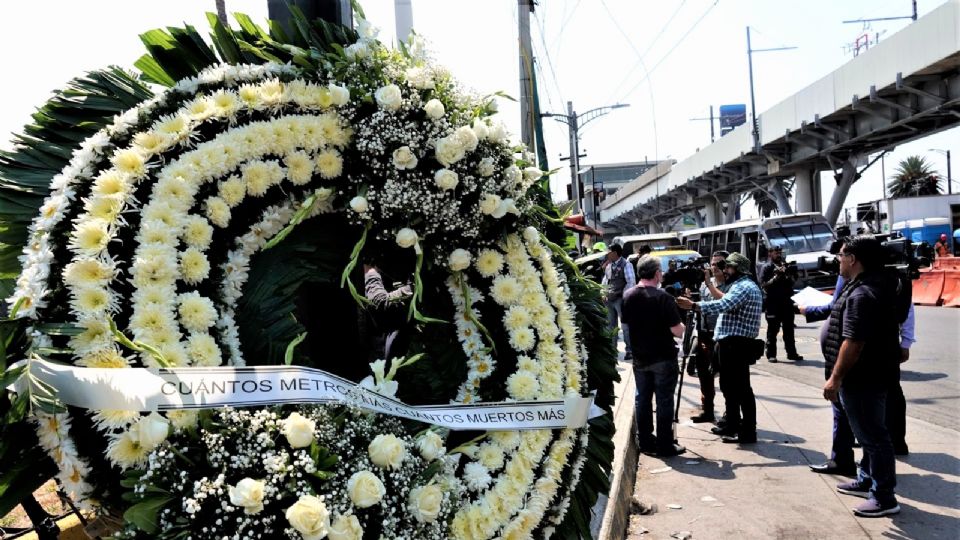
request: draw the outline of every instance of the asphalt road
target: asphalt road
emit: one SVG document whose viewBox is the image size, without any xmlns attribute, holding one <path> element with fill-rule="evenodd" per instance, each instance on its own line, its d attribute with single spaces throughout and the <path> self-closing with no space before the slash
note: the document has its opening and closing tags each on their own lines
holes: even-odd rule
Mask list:
<svg viewBox="0 0 960 540">
<path fill-rule="evenodd" d="M 960 309 L 937 307 L 915 306 L 917 341 L 911 349 L 910 359 L 901 366 L 901 382 L 907 402 L 907 415 L 956 431 L 960 431 Z M 796 319 L 797 327 L 796 331 L 798 352 L 806 359 L 798 363 L 786 361 L 782 341 L 778 340 L 779 363 L 769 363 L 763 358 L 756 364 L 755 368 L 811 386 L 811 392 L 818 392 L 824 383 L 823 360 L 819 341 L 820 323 L 806 323 L 803 317 L 798 315 Z M 761 336 L 765 336 L 766 327 L 761 330 Z"/>
</svg>

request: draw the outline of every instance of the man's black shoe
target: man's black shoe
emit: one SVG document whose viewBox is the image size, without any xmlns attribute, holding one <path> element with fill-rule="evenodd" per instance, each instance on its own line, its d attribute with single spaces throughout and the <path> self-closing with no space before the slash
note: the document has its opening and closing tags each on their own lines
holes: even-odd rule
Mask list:
<svg viewBox="0 0 960 540">
<path fill-rule="evenodd" d="M 713 413 L 703 412 L 695 416 L 691 417 L 691 421 L 694 423 L 712 423 L 716 421 L 715 417 Z"/>
<path fill-rule="evenodd" d="M 731 435 L 725 435 L 721 437 L 722 443 L 737 444 L 752 444 L 757 442 L 757 438 L 755 433 L 751 434 Z"/>
<path fill-rule="evenodd" d="M 832 460 L 828 460 L 827 462 L 817 465 L 810 465 L 810 469 L 814 472 L 822 474 L 832 474 L 850 477 L 855 477 L 857 474 L 856 466 L 852 465 L 846 466 L 839 466 Z"/>
<path fill-rule="evenodd" d="M 686 452 L 686 450 L 684 447 L 677 444 L 673 444 L 669 447 L 660 449 L 656 452 L 656 457 L 672 457 L 680 455 Z"/>
<path fill-rule="evenodd" d="M 735 436 L 739 432 L 738 428 L 729 426 L 728 424 L 723 426 L 717 426 L 711 429 L 711 432 L 717 435 L 726 436 Z"/>
<path fill-rule="evenodd" d="M 794 355 L 788 355 L 787 358 L 789 360 L 798 362 L 803 360 L 804 359 L 802 355 L 796 354 L 792 354 Z"/>
<path fill-rule="evenodd" d="M 768 362 L 773 363 L 777 363 L 777 361 L 778 361 L 776 357 L 767 357 Z"/>
<path fill-rule="evenodd" d="M 641 446 L 639 449 L 640 453 L 651 456 L 656 455 L 656 448 L 652 446 Z"/>
</svg>

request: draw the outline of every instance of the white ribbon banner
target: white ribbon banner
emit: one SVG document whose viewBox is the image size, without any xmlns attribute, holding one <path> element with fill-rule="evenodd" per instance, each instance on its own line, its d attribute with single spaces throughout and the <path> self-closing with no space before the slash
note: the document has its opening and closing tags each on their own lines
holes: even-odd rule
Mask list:
<svg viewBox="0 0 960 540">
<path fill-rule="evenodd" d="M 343 403 L 376 412 L 428 423 L 454 430 L 522 430 L 584 427 L 589 419 L 603 415 L 603 411 L 593 404 L 593 397 L 573 397 L 562 400 L 412 406 L 382 395 L 345 379 L 321 370 L 302 366 L 270 366 L 150 369 L 142 368 L 113 369 L 77 367 L 33 359 L 29 364 L 32 376 L 53 387 L 57 398 L 64 404 L 93 410 L 108 409 L 151 411 L 258 406 L 303 403 Z M 21 377 L 18 384 L 7 388 L 13 392 L 26 381 Z"/>
</svg>

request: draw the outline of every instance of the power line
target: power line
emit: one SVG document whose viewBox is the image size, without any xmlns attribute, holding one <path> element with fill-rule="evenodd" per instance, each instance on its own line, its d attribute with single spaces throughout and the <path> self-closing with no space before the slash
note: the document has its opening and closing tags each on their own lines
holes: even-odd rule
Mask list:
<svg viewBox="0 0 960 540">
<path fill-rule="evenodd" d="M 558 33 L 557 38 L 553 45 L 555 48 L 558 44 L 567 25 L 573 17 L 576 11 L 580 4 L 581 0 L 577 0 L 577 2 L 569 14 L 566 18 L 561 24 L 560 29 Z"/>
<path fill-rule="evenodd" d="M 647 47 L 643 53 L 639 52 L 626 33 L 621 27 L 606 4 L 606 2 L 602 0 L 602 4 L 613 22 L 638 56 L 638 61 L 631 68 L 611 93 L 609 98 L 612 98 L 629 79 L 636 70 L 643 62 L 646 56 L 656 44 L 660 37 L 662 37 L 677 15 L 684 6 L 687 0 L 683 0 L 677 8 L 671 15 L 663 26 L 661 26 L 660 30 Z"/>
<path fill-rule="evenodd" d="M 563 98 L 563 93 L 559 84 L 556 73 L 549 50 L 546 43 L 545 36 L 545 22 L 539 17 L 537 12 L 534 12 L 534 18 L 537 20 L 541 42 L 543 45 L 543 54 L 546 58 L 548 66 L 552 79 L 554 85 L 556 89 L 562 105 L 565 101 Z"/>
<path fill-rule="evenodd" d="M 710 6 L 666 53 L 654 65 L 651 69 L 647 70 L 646 75 L 639 81 L 627 92 L 623 96 L 619 101 L 621 101 L 634 92 L 637 88 L 651 77 L 653 73 L 677 48 L 686 38 L 714 8 L 718 4 L 719 0 L 715 0 Z"/>
</svg>

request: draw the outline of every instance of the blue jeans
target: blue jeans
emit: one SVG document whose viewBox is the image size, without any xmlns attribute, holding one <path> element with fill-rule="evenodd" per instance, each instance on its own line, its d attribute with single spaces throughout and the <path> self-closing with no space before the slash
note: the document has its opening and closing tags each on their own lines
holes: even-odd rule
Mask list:
<svg viewBox="0 0 960 540">
<path fill-rule="evenodd" d="M 636 405 L 636 415 L 639 443 L 642 449 L 655 448 L 659 450 L 671 449 L 673 442 L 673 430 L 674 396 L 679 374 L 679 368 L 676 359 L 671 359 L 644 366 L 633 365 L 637 388 Z M 654 431 L 652 401 L 656 395 L 656 437 L 654 437 Z"/>
<path fill-rule="evenodd" d="M 626 352 L 629 357 L 632 353 L 629 336 L 628 325 L 623 320 L 622 312 L 623 302 L 623 297 L 614 299 L 608 299 L 606 304 L 608 311 L 608 328 L 616 332 L 617 327 L 619 322 L 623 332 L 624 341 L 626 346 Z M 618 338 L 615 332 L 613 338 L 614 346 L 616 347 Z"/>
<path fill-rule="evenodd" d="M 853 432 L 862 445 L 863 454 L 858 473 L 858 482 L 870 484 L 870 495 L 883 505 L 896 503 L 894 491 L 896 485 L 895 458 L 892 442 L 885 421 L 885 407 L 887 388 L 882 386 L 849 387 L 845 385 L 840 388 L 840 399 Z"/>
<path fill-rule="evenodd" d="M 830 459 L 836 463 L 839 467 L 853 467 L 855 463 L 853 446 L 854 444 L 854 436 L 846 413 L 841 402 L 832 402 L 833 421 L 832 444 Z M 826 380 L 831 376 L 829 371 L 825 373 Z"/>
</svg>

